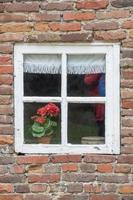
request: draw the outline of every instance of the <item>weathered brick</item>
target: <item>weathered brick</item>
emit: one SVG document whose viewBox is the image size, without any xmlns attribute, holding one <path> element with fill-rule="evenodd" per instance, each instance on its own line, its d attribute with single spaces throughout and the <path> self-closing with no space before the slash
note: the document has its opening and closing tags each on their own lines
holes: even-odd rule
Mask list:
<svg viewBox="0 0 133 200">
<path fill-rule="evenodd" d="M 49 24 L 50 29 L 53 31 L 77 31 L 81 30 L 81 26 L 80 23 L 76 22 L 72 22 L 74 23 L 53 23 Z"/>
<path fill-rule="evenodd" d="M 131 69 L 125 69 L 127 70 L 122 70 L 122 74 L 121 72 L 123 78 L 126 79 L 133 79 L 133 70 Z"/>
<path fill-rule="evenodd" d="M 16 162 L 19 164 L 43 164 L 48 162 L 48 156 L 21 156 L 16 158 Z"/>
<path fill-rule="evenodd" d="M 0 85 L 0 95 L 9 95 L 13 94 L 13 87 L 8 85 Z M 1 107 L 0 109 L 1 111 Z"/>
<path fill-rule="evenodd" d="M 0 66 L 0 74 L 12 74 L 13 72 L 13 67 L 11 66 Z"/>
<path fill-rule="evenodd" d="M 3 134 L 1 135 L 6 134 L 4 135 L 8 134 L 7 135 L 13 134 L 14 129 L 13 125 L 6 125 L 0 124 L 0 134 Z M 6 136 L 5 139 L 6 141 Z M 4 138 L 3 137 L 3 139 L 4 139 Z"/>
<path fill-rule="evenodd" d="M 15 195 L 17 194 L 9 194 L 11 195 L 7 194 L 0 194 L 0 200 L 23 200 L 23 196 L 21 195 L 17 195 L 19 194 Z"/>
<path fill-rule="evenodd" d="M 131 170 L 130 166 L 126 165 L 122 165 L 124 164 L 120 165 L 116 165 L 114 168 L 114 172 L 117 173 L 130 173 L 131 171 Z"/>
<path fill-rule="evenodd" d="M 1 165 L 5 165 L 14 163 L 14 158 L 13 157 L 9 157 L 5 156 L 7 157 L 0 157 L 0 163 Z"/>
<path fill-rule="evenodd" d="M 94 23 L 89 23 L 84 26 L 84 29 L 87 30 L 113 30 L 118 29 L 118 23 L 116 22 L 95 22 L 97 23 L 92 22 Z"/>
<path fill-rule="evenodd" d="M 53 164 L 55 165 L 45 165 L 44 167 L 44 171 L 46 174 L 57 173 L 61 172 L 61 167 L 59 165 Z"/>
<path fill-rule="evenodd" d="M 39 34 L 35 34 L 27 36 L 25 40 L 28 42 L 56 42 L 61 41 L 61 38 L 59 34 L 51 33 L 43 33 Z"/>
<path fill-rule="evenodd" d="M 8 144 L 13 144 L 13 136 L 9 135 L 0 135 L 0 143 L 1 145 Z"/>
<path fill-rule="evenodd" d="M 35 21 L 39 22 L 48 21 L 46 22 L 51 21 L 60 21 L 60 14 L 56 14 L 52 13 L 53 14 L 45 13 L 32 13 L 30 16 L 30 21 Z"/>
<path fill-rule="evenodd" d="M 17 24 L 6 24 L 0 25 L 0 33 L 9 32 L 30 32 L 32 29 L 32 25 L 30 24 L 19 23 Z"/>
<path fill-rule="evenodd" d="M 111 3 L 112 6 L 119 8 L 131 6 L 133 6 L 133 1 L 131 0 L 125 0 L 127 1 L 123 0 L 112 0 Z"/>
<path fill-rule="evenodd" d="M 83 0 L 85 1 L 81 1 L 77 2 L 76 7 L 78 9 L 99 9 L 106 8 L 107 7 L 109 2 L 107 1 L 109 0 L 92 0 L 94 1 L 90 0 Z"/>
<path fill-rule="evenodd" d="M 132 29 L 129 33 L 129 37 L 132 38 L 133 38 L 133 31 Z"/>
<path fill-rule="evenodd" d="M 94 37 L 96 40 L 112 41 L 125 39 L 126 37 L 126 33 L 125 32 L 121 30 L 116 30 L 118 31 L 106 31 L 108 32 L 103 31 L 99 31 L 95 32 Z"/>
<path fill-rule="evenodd" d="M 14 188 L 12 184 L 1 184 L 0 182 L 0 193 L 13 193 L 14 192 Z"/>
<path fill-rule="evenodd" d="M 84 191 L 87 193 L 100 193 L 101 191 L 101 185 L 99 184 L 85 184 L 84 187 Z"/>
<path fill-rule="evenodd" d="M 122 125 L 125 127 L 132 127 L 133 125 L 133 119 L 132 118 L 128 118 L 124 117 L 122 120 Z"/>
<path fill-rule="evenodd" d="M 29 183 L 50 183 L 59 182 L 60 180 L 60 175 L 58 174 L 49 174 L 47 175 L 29 175 L 28 178 Z"/>
<path fill-rule="evenodd" d="M 63 195 L 59 195 L 61 196 L 57 199 L 60 200 L 88 200 L 89 196 L 84 194 L 78 195 L 79 194 L 75 195 L 69 194 L 65 194 Z"/>
<path fill-rule="evenodd" d="M 43 170 L 42 165 L 32 165 L 28 167 L 27 172 L 31 174 L 42 174 L 43 172 Z"/>
<path fill-rule="evenodd" d="M 123 50 L 122 53 L 122 57 L 124 58 L 128 57 L 126 58 L 133 58 L 133 50 Z"/>
<path fill-rule="evenodd" d="M 1 115 L 0 116 L 0 123 L 5 124 L 11 124 L 13 122 L 13 118 L 11 116 Z"/>
<path fill-rule="evenodd" d="M 132 99 L 133 97 L 133 90 L 131 89 L 122 89 L 121 91 L 121 95 L 122 99 Z"/>
<path fill-rule="evenodd" d="M 63 181 L 74 182 L 87 182 L 94 181 L 96 177 L 97 176 L 93 174 L 83 173 L 68 173 L 70 174 L 67 173 L 65 174 L 63 174 L 62 179 Z"/>
<path fill-rule="evenodd" d="M 32 190 L 30 191 L 36 193 L 41 192 L 46 192 L 48 186 L 45 184 L 33 184 L 30 189 Z"/>
<path fill-rule="evenodd" d="M 21 183 L 25 182 L 25 177 L 24 176 L 16 175 L 11 175 L 8 174 L 4 175 L 0 175 L 0 182 L 3 183 Z"/>
<path fill-rule="evenodd" d="M 102 200 L 100 199 L 105 200 L 118 200 L 119 196 L 118 198 L 118 195 L 112 194 L 101 194 L 97 195 L 92 195 L 90 198 L 90 200 Z"/>
<path fill-rule="evenodd" d="M 126 195 L 122 196 L 122 200 L 132 200 L 133 199 L 133 195 L 128 196 L 130 195 L 126 196 L 124 196 Z"/>
<path fill-rule="evenodd" d="M 125 146 L 123 147 L 121 147 L 121 153 L 126 154 L 133 154 L 133 147 L 131 146 L 126 146 L 128 147 Z"/>
<path fill-rule="evenodd" d="M 117 185 L 115 183 L 111 184 L 113 183 L 102 183 L 102 187 L 101 190 L 105 193 L 115 193 L 117 189 Z"/>
<path fill-rule="evenodd" d="M 39 11 L 39 3 L 37 2 L 32 3 L 34 2 L 30 3 L 32 2 L 28 3 L 30 2 L 27 3 L 19 3 L 15 2 L 17 3 L 14 3 L 10 4 L 12 3 L 7 3 L 5 6 L 5 11 L 10 12 L 30 12 Z"/>
<path fill-rule="evenodd" d="M 97 166 L 97 171 L 101 173 L 111 173 L 113 170 L 112 164 L 100 164 L 98 165 Z"/>
<path fill-rule="evenodd" d="M 16 185 L 15 190 L 15 192 L 20 193 L 29 193 L 30 191 L 29 185 L 27 184 L 23 184 L 25 185 Z"/>
<path fill-rule="evenodd" d="M 66 2 L 68 1 L 64 2 L 61 2 L 57 3 L 59 2 L 55 2 L 47 3 L 45 2 L 41 4 L 41 9 L 48 10 L 61 10 L 59 11 L 68 10 L 72 10 L 73 8 L 73 3 L 71 2 Z"/>
<path fill-rule="evenodd" d="M 32 200 L 30 199 L 35 200 L 52 200 L 52 197 L 48 196 L 50 195 L 44 194 L 27 194 L 26 193 L 25 198 L 24 200 Z"/>
<path fill-rule="evenodd" d="M 133 110 L 129 109 L 122 109 L 122 113 L 121 111 L 122 116 L 133 116 Z"/>
<path fill-rule="evenodd" d="M 34 25 L 34 29 L 37 31 L 43 31 L 44 32 L 49 30 L 48 24 L 42 22 L 38 22 L 40 23 L 37 23 Z"/>
<path fill-rule="evenodd" d="M 61 37 L 61 41 L 64 42 L 75 42 L 82 41 L 83 42 L 88 41 L 92 41 L 92 33 L 91 32 L 89 33 L 76 33 L 62 34 Z"/>
<path fill-rule="evenodd" d="M 79 21 L 84 20 L 91 20 L 96 18 L 95 12 L 94 11 L 84 12 L 72 12 L 68 11 L 70 12 L 65 12 L 63 15 L 63 19 L 67 21 L 75 20 Z"/>
<path fill-rule="evenodd" d="M 125 137 L 121 139 L 121 143 L 124 144 L 133 144 L 133 137 Z"/>
<path fill-rule="evenodd" d="M 7 105 L 11 103 L 11 96 L 7 95 L 0 95 L 0 105 Z"/>
<path fill-rule="evenodd" d="M 110 163 L 115 161 L 116 159 L 116 157 L 111 155 L 86 155 L 84 159 L 84 162 L 91 163 Z"/>
<path fill-rule="evenodd" d="M 83 184 L 79 183 L 74 183 L 67 185 L 67 192 L 70 193 L 81 193 L 83 190 Z"/>
<path fill-rule="evenodd" d="M 6 165 L 0 165 L 0 174 L 4 174 L 8 172 L 8 169 Z"/>
<path fill-rule="evenodd" d="M 131 58 L 126 58 L 122 59 L 121 57 L 120 63 L 121 67 L 126 67 L 124 68 L 130 67 L 128 68 L 133 67 L 133 59 Z"/>
<path fill-rule="evenodd" d="M 76 164 L 63 164 L 61 167 L 64 172 L 69 171 L 67 172 L 76 171 L 78 170 L 78 165 Z"/>
<path fill-rule="evenodd" d="M 0 105 L 0 114 L 3 115 L 11 115 L 13 112 L 13 108 L 12 107 L 8 105 L 9 106 L 5 105 Z"/>
<path fill-rule="evenodd" d="M 96 165 L 92 164 L 87 164 L 89 163 L 85 164 L 87 163 L 81 163 L 80 165 L 80 169 L 82 172 L 86 172 L 91 173 L 95 172 L 96 168 Z"/>
<path fill-rule="evenodd" d="M 133 40 L 131 39 L 127 39 L 122 42 L 122 46 L 128 48 L 132 48 L 133 46 Z"/>
<path fill-rule="evenodd" d="M 121 80 L 121 87 L 124 88 L 133 88 L 133 80 Z M 123 103 L 123 102 L 122 101 L 122 103 Z"/>
<path fill-rule="evenodd" d="M 127 184 L 129 185 L 123 185 L 119 187 L 119 193 L 126 194 L 132 194 L 133 192 L 133 185 L 131 184 Z"/>
<path fill-rule="evenodd" d="M 126 175 L 120 175 L 114 174 L 116 175 L 110 174 L 112 175 L 109 174 L 107 175 L 98 175 L 97 180 L 100 181 L 104 182 L 107 183 L 105 182 L 110 183 L 128 183 L 129 181 L 129 177 Z"/>
<path fill-rule="evenodd" d="M 118 157 L 118 161 L 116 162 L 120 163 L 131 164 L 133 164 L 133 156 L 131 155 L 122 155 Z"/>
<path fill-rule="evenodd" d="M 58 163 L 73 162 L 80 162 L 81 160 L 81 155 L 53 155 L 54 156 L 51 156 L 50 160 L 52 160 L 50 161 L 54 163 Z"/>
<path fill-rule="evenodd" d="M 0 12 L 4 12 L 5 8 L 5 4 L 0 3 Z"/>
<path fill-rule="evenodd" d="M 122 18 L 126 18 L 130 16 L 130 14 L 129 10 L 113 10 L 111 11 L 105 11 L 107 12 L 100 11 L 96 13 L 97 20 L 98 19 L 113 19 L 111 18 L 117 19 Z"/>
<path fill-rule="evenodd" d="M 0 14 L 0 22 L 4 23 L 2 22 L 6 23 L 4 22 L 26 22 L 24 21 L 28 20 L 28 16 L 24 14 L 20 13 L 22 14 L 15 14 L 17 13 L 12 14 L 8 13 L 4 13 Z"/>
<path fill-rule="evenodd" d="M 124 21 L 122 24 L 122 28 L 129 29 L 133 29 L 133 20 L 126 20 L 128 21 Z"/>
</svg>

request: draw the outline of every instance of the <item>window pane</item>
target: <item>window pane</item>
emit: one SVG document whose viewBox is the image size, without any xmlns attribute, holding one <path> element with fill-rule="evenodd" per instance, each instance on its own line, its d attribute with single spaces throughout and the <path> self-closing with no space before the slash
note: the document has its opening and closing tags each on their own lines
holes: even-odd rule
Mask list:
<svg viewBox="0 0 133 200">
<path fill-rule="evenodd" d="M 68 143 L 75 144 L 102 144 L 106 141 L 104 141 L 105 131 L 105 105 L 103 104 L 83 104 L 76 103 L 78 104 L 70 104 L 69 102 L 68 107 Z"/>
<path fill-rule="evenodd" d="M 98 55 L 92 54 L 94 55 L 68 55 L 67 66 L 67 80 L 68 78 L 67 90 L 68 96 L 105 96 L 105 55 Z"/>
<path fill-rule="evenodd" d="M 38 103 L 25 103 L 24 106 L 24 139 L 25 143 L 35 143 L 54 144 L 60 144 L 61 142 L 61 115 L 60 104 L 58 103 L 54 104 Z"/>
<path fill-rule="evenodd" d="M 61 56 L 59 55 L 25 55 L 24 58 L 24 95 L 27 96 L 61 96 Z"/>
</svg>

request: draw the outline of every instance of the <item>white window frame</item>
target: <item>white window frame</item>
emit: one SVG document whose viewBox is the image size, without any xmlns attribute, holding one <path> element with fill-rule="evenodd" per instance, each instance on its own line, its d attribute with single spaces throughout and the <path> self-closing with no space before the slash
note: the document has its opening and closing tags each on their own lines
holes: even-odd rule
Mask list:
<svg viewBox="0 0 133 200">
<path fill-rule="evenodd" d="M 120 55 L 120 45 L 117 43 L 100 43 L 86 44 L 82 43 L 74 44 L 62 44 L 52 43 L 48 44 L 16 44 L 14 47 L 14 77 L 15 99 L 15 151 L 23 153 L 67 153 L 76 154 L 87 153 L 110 154 L 120 154 L 120 79 L 119 75 L 120 73 L 119 65 Z M 106 54 L 106 97 L 67 97 L 66 90 L 67 92 L 67 71 L 66 67 L 67 63 L 66 54 L 80 54 L 82 53 L 99 54 Z M 61 97 L 24 97 L 23 94 L 23 55 L 26 54 L 62 54 L 62 75 L 61 82 L 64 84 L 61 84 Z M 105 130 L 105 144 L 87 145 L 73 145 L 67 143 L 67 108 L 68 102 L 79 103 L 105 103 L 105 119 L 106 123 Z M 56 102 L 61 103 L 61 116 L 62 114 L 61 127 L 62 131 L 61 132 L 61 144 L 24 144 L 24 128 L 23 130 L 24 123 L 23 117 L 24 115 L 23 110 L 23 106 L 24 102 L 39 102 L 43 103 L 48 102 Z"/>
</svg>

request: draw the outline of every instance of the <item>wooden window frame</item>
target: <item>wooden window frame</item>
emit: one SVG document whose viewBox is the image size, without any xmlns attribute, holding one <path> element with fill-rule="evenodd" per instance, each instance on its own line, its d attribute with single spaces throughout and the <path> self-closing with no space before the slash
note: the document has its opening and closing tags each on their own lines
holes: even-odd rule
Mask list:
<svg viewBox="0 0 133 200">
<path fill-rule="evenodd" d="M 14 101 L 15 107 L 15 152 L 28 153 L 69 153 L 76 154 L 87 153 L 110 154 L 120 154 L 120 76 L 120 68 L 119 64 L 120 56 L 120 45 L 117 43 L 100 43 L 86 44 L 82 43 L 74 44 L 61 44 L 57 43 L 43 44 L 29 44 L 26 43 L 22 44 L 16 44 L 14 47 L 14 73 L 15 103 Z M 67 71 L 66 67 L 67 63 L 67 54 L 81 54 L 87 54 L 106 54 L 106 97 L 67 97 Z M 61 97 L 24 97 L 23 94 L 23 60 L 24 54 L 56 54 L 62 54 L 61 91 Z M 69 102 L 74 103 L 105 103 L 105 144 L 87 145 L 74 145 L 67 143 L 67 118 L 68 106 L 67 106 Z M 61 103 L 61 114 L 62 118 L 61 123 L 61 144 L 24 144 L 24 122 L 23 118 L 24 114 L 23 110 L 24 110 L 23 106 L 24 102 L 37 102 L 41 103 L 50 102 L 56 102 Z"/>
</svg>

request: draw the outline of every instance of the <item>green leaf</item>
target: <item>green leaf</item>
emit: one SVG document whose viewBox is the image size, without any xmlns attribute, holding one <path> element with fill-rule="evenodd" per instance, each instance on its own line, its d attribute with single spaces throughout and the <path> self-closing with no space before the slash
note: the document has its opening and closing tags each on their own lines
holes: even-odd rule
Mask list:
<svg viewBox="0 0 133 200">
<path fill-rule="evenodd" d="M 38 123 L 34 123 L 32 126 L 32 128 L 33 132 L 38 133 L 40 133 L 45 132 L 44 127 L 39 125 Z"/>
</svg>

